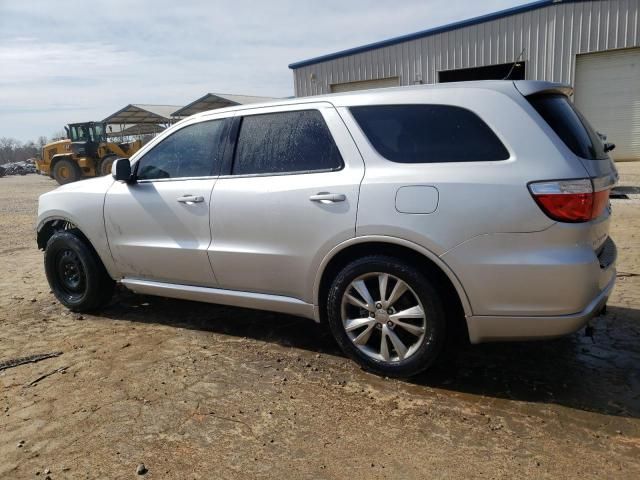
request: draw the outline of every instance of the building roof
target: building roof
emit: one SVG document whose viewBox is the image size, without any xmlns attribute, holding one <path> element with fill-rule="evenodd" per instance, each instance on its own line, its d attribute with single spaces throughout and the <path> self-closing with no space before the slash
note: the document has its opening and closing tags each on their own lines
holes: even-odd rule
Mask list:
<svg viewBox="0 0 640 480">
<path fill-rule="evenodd" d="M 468 19 L 421 31 L 376 42 L 305 60 L 293 63 L 289 65 L 289 69 L 295 69 L 343 57 L 373 50 L 449 31 L 494 20 L 560 3 L 569 3 L 581 0 L 538 0 L 526 4 L 513 7 L 496 12 Z"/>
<path fill-rule="evenodd" d="M 208 93 L 187 105 L 173 112 L 173 116 L 184 117 L 205 111 L 221 108 L 237 105 L 241 105 L 268 101 L 274 99 L 271 97 L 241 95 L 217 93 Z"/>
<path fill-rule="evenodd" d="M 164 124 L 172 122 L 174 119 L 171 114 L 181 107 L 176 105 L 159 105 L 137 104 L 129 104 L 120 110 L 105 118 L 103 122 L 110 124 Z"/>
</svg>

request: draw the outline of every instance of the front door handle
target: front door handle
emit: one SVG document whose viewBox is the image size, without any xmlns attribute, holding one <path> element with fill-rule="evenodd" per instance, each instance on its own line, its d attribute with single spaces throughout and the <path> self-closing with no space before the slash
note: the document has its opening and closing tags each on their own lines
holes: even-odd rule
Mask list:
<svg viewBox="0 0 640 480">
<path fill-rule="evenodd" d="M 319 192 L 318 194 L 312 195 L 308 199 L 311 201 L 323 203 L 331 203 L 342 202 L 346 200 L 346 195 L 342 194 L 337 194 L 325 192 Z"/>
<path fill-rule="evenodd" d="M 178 202 L 187 204 L 188 205 L 192 205 L 192 204 L 204 202 L 204 197 L 200 196 L 188 195 L 183 195 L 185 196 L 178 197 L 177 200 Z"/>
</svg>

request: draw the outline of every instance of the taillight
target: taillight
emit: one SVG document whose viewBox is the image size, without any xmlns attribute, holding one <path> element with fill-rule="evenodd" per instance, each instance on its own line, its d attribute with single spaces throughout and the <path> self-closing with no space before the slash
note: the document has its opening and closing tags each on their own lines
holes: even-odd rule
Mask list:
<svg viewBox="0 0 640 480">
<path fill-rule="evenodd" d="M 529 184 L 529 189 L 541 209 L 551 218 L 558 221 L 576 223 L 589 221 L 600 216 L 608 205 L 610 188 L 613 184 L 608 177 L 604 177 L 592 180 L 588 179 L 565 180 L 534 182 Z"/>
</svg>

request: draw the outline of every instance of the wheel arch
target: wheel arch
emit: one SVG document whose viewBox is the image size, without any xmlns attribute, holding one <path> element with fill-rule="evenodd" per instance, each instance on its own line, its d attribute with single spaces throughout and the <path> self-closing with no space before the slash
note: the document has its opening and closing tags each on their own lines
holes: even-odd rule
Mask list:
<svg viewBox="0 0 640 480">
<path fill-rule="evenodd" d="M 91 241 L 77 224 L 70 219 L 62 216 L 52 216 L 44 219 L 39 222 L 36 230 L 37 232 L 37 245 L 40 250 L 45 250 L 48 241 L 56 232 L 64 230 L 75 230 L 81 238 L 84 241 L 95 251 Z"/>
<path fill-rule="evenodd" d="M 328 253 L 319 266 L 314 284 L 313 296 L 316 313 L 316 320 L 323 321 L 326 317 L 326 307 L 325 303 L 332 280 L 341 268 L 354 259 L 365 255 L 378 254 L 397 257 L 417 265 L 432 278 L 436 279 L 436 284 L 444 295 L 448 313 L 463 321 L 464 332 L 467 333 L 467 326 L 464 318 L 472 315 L 471 305 L 461 283 L 455 274 L 444 261 L 428 249 L 409 241 L 393 237 L 379 236 L 366 236 L 351 239 L 337 246 Z"/>
</svg>

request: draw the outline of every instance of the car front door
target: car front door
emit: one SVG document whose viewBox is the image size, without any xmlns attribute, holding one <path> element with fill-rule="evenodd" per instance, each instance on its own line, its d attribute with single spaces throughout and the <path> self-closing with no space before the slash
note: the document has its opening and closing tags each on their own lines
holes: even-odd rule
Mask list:
<svg viewBox="0 0 640 480">
<path fill-rule="evenodd" d="M 360 184 L 364 174 L 364 163 L 344 124 L 333 106 L 327 102 L 299 106 L 259 108 L 243 111 L 234 121 L 232 137 L 237 139 L 233 157 L 226 160 L 231 164 L 215 185 L 213 195 L 212 231 L 213 235 L 209 256 L 221 288 L 289 296 L 311 303 L 314 279 L 319 263 L 333 247 L 355 235 L 357 204 Z"/>
<path fill-rule="evenodd" d="M 135 183 L 115 182 L 106 195 L 105 204 L 105 225 L 113 258 L 123 277 L 131 279 L 144 279 L 177 284 L 203 286 L 216 286 L 216 280 L 206 253 L 211 241 L 210 220 L 210 206 L 211 194 L 218 175 L 230 120 L 212 117 L 204 121 L 185 125 L 160 141 L 142 155 L 134 166 Z"/>
</svg>

